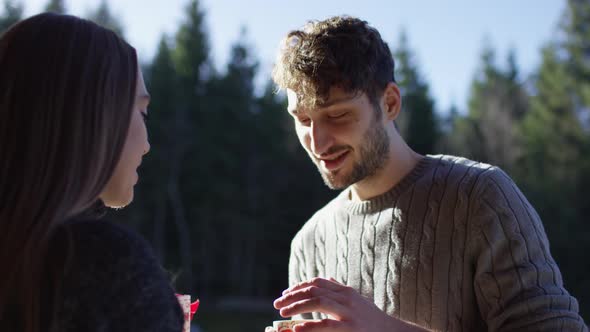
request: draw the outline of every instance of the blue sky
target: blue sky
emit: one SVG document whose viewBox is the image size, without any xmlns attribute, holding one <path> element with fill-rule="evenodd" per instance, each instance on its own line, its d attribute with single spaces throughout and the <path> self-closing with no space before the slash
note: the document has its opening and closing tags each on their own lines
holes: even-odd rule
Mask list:
<svg viewBox="0 0 590 332">
<path fill-rule="evenodd" d="M 555 29 L 565 5 L 565 1 L 551 0 L 471 0 L 449 0 L 445 1 L 425 0 L 297 0 L 201 0 L 201 6 L 206 14 L 206 23 L 212 48 L 212 56 L 218 68 L 223 68 L 229 54 L 230 47 L 240 36 L 241 27 L 247 27 L 247 39 L 260 63 L 259 82 L 266 82 L 276 54 L 279 40 L 289 30 L 298 28 L 310 19 L 322 19 L 333 15 L 346 14 L 360 17 L 378 29 L 391 48 L 395 49 L 401 29 L 405 29 L 423 75 L 428 82 L 438 110 L 445 112 L 453 102 L 463 110 L 467 102 L 469 85 L 476 71 L 484 39 L 488 39 L 496 49 L 499 62 L 503 64 L 508 48 L 516 49 L 516 58 L 523 75 L 530 74 L 540 63 L 540 48 L 555 35 Z M 172 36 L 183 17 L 183 12 L 189 0 L 108 0 L 110 6 L 124 24 L 127 38 L 138 50 L 142 63 L 152 60 L 158 40 L 164 32 Z M 70 13 L 83 16 L 92 8 L 97 7 L 101 0 L 64 0 Z M 24 0 L 26 15 L 35 14 L 43 8 L 47 0 Z"/>
</svg>

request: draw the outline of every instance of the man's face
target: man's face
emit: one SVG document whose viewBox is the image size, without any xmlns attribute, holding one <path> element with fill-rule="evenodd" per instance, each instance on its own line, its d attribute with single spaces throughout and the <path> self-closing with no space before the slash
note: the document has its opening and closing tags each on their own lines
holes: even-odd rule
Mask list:
<svg viewBox="0 0 590 332">
<path fill-rule="evenodd" d="M 299 107 L 297 95 L 292 91 L 288 89 L 288 110 L 295 120 L 296 131 L 300 142 L 316 165 L 326 185 L 332 189 L 342 189 L 373 175 L 382 167 L 386 161 L 389 148 L 389 138 L 382 122 L 381 110 L 376 111 L 366 94 L 350 95 L 337 88 L 332 88 L 327 102 L 318 107 L 311 109 L 304 109 Z"/>
</svg>

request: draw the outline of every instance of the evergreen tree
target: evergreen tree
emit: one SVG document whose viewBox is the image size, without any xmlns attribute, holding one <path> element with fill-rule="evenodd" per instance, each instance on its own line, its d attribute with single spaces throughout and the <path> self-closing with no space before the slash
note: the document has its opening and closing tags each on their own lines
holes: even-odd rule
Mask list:
<svg viewBox="0 0 590 332">
<path fill-rule="evenodd" d="M 256 266 L 258 239 L 259 233 L 255 231 L 256 223 L 260 220 L 258 201 L 261 190 L 258 182 L 261 175 L 259 167 L 260 158 L 264 151 L 257 145 L 254 118 L 256 110 L 254 91 L 254 80 L 258 65 L 251 52 L 251 48 L 248 44 L 246 32 L 242 30 L 239 39 L 232 47 L 229 61 L 224 74 L 211 80 L 207 88 L 207 94 L 210 99 L 210 105 L 207 113 L 208 125 L 203 131 L 207 142 L 215 142 L 215 146 L 208 146 L 211 150 L 208 160 L 211 164 L 208 171 L 215 183 L 207 198 L 208 206 L 224 212 L 212 213 L 210 217 L 218 227 L 218 235 L 229 250 L 225 250 L 226 257 L 220 257 L 218 269 L 219 277 L 227 280 L 230 286 L 228 290 L 233 294 L 250 295 L 257 286 L 255 274 L 257 270 Z M 232 205 L 232 210 L 223 208 Z M 222 266 L 225 261 L 228 266 Z"/>
<path fill-rule="evenodd" d="M 453 102 L 450 107 L 446 114 L 442 119 L 441 124 L 441 132 L 439 148 L 442 153 L 453 154 L 460 155 L 461 153 L 455 147 L 460 146 L 460 142 L 455 141 L 459 136 L 454 134 L 456 130 L 457 124 L 461 118 L 458 106 Z"/>
<path fill-rule="evenodd" d="M 471 85 L 467 115 L 456 120 L 453 135 L 456 137 L 450 140 L 455 144 L 455 153 L 503 167 L 509 171 L 513 170 L 522 150 L 518 130 L 518 126 L 528 107 L 528 96 L 519 80 L 519 74 L 514 55 L 514 51 L 510 51 L 507 57 L 507 69 L 502 69 L 495 64 L 495 51 L 490 46 L 486 46 L 482 52 L 480 68 Z"/>
<path fill-rule="evenodd" d="M 202 298 L 207 297 L 214 281 L 213 270 L 216 263 L 215 251 L 216 235 L 212 228 L 214 222 L 210 218 L 217 211 L 210 204 L 211 190 L 215 189 L 214 177 L 209 174 L 213 169 L 208 162 L 211 154 L 215 147 L 205 134 L 206 130 L 220 129 L 211 125 L 207 112 L 211 105 L 205 90 L 206 83 L 212 74 L 209 58 L 209 48 L 204 25 L 204 15 L 197 0 L 191 0 L 185 11 L 185 18 L 175 36 L 175 42 L 171 57 L 177 79 L 176 92 L 177 99 L 169 128 L 169 157 L 168 162 L 170 169 L 168 175 L 167 188 L 170 198 L 172 219 L 179 233 L 181 242 L 184 246 L 183 253 L 183 272 L 179 280 L 189 289 L 196 289 Z M 192 278 L 192 270 L 199 271 L 199 278 Z M 199 239 L 195 246 L 190 239 Z"/>
<path fill-rule="evenodd" d="M 101 25 L 114 31 L 121 36 L 124 36 L 124 29 L 120 19 L 115 16 L 112 12 L 107 1 L 108 0 L 101 0 L 101 2 L 97 8 L 88 15 L 88 18 L 96 23 Z"/>
<path fill-rule="evenodd" d="M 570 0 L 563 19 L 561 29 L 565 33 L 564 48 L 567 52 L 567 66 L 568 71 L 572 76 L 575 83 L 572 87 L 575 93 L 576 112 L 581 119 L 586 130 L 590 132 L 590 2 L 582 0 Z"/>
<path fill-rule="evenodd" d="M 531 110 L 524 119 L 522 130 L 524 141 L 526 145 L 526 154 L 523 159 L 525 168 L 524 173 L 528 179 L 529 186 L 538 187 L 538 192 L 543 192 L 544 187 L 551 188 L 558 184 L 562 190 L 575 184 L 577 176 L 568 170 L 572 170 L 572 166 L 576 164 L 583 135 L 583 131 L 574 111 L 574 101 L 570 94 L 572 83 L 572 77 L 568 74 L 566 65 L 559 60 L 555 46 L 551 45 L 544 48 L 543 53 L 543 60 L 536 78 L 536 94 L 532 97 Z M 554 200 L 554 197 L 547 197 L 548 200 Z M 544 181 L 537 181 L 540 177 Z"/>
<path fill-rule="evenodd" d="M 168 183 L 171 176 L 171 164 L 168 162 L 171 158 L 175 126 L 175 113 L 178 109 L 178 78 L 172 61 L 171 50 L 168 44 L 166 36 L 162 36 L 158 46 L 157 52 L 151 65 L 146 72 L 146 84 L 151 94 L 149 130 L 150 137 L 151 151 L 146 159 L 143 186 L 148 197 L 142 201 L 147 203 L 141 210 L 150 212 L 146 217 L 154 221 L 153 239 L 156 250 L 163 262 L 171 261 L 177 266 L 183 266 L 179 259 L 184 255 L 181 250 L 186 249 L 186 239 L 182 239 L 183 235 L 176 232 L 169 233 L 165 231 L 174 222 L 167 222 L 173 218 L 171 213 L 172 209 Z M 174 247 L 174 243 L 180 244 Z M 167 241 L 168 236 L 172 238 Z"/>
<path fill-rule="evenodd" d="M 590 293 L 585 276 L 590 272 L 590 268 L 584 255 L 590 248 L 585 236 L 590 230 L 586 220 L 590 209 L 586 201 L 590 195 L 590 135 L 587 115 L 590 110 L 590 101 L 588 94 L 590 83 L 590 38 L 588 18 L 590 14 L 590 5 L 585 1 L 570 0 L 560 27 L 560 38 L 547 45 L 543 50 L 542 62 L 535 78 L 535 87 L 530 110 L 522 125 L 522 135 L 525 146 L 525 153 L 521 161 L 524 188 L 543 218 L 552 246 L 552 251 L 562 270 L 566 286 L 579 299 L 582 316 L 587 316 L 590 311 L 588 300 Z"/>
<path fill-rule="evenodd" d="M 45 7 L 45 11 L 47 12 L 51 12 L 59 14 L 65 14 L 66 12 L 66 7 L 64 1 L 65 0 L 49 0 L 49 1 Z"/>
<path fill-rule="evenodd" d="M 0 17 L 0 35 L 4 33 L 8 28 L 19 21 L 23 18 L 23 6 L 21 2 L 17 0 L 4 0 L 4 13 Z"/>
<path fill-rule="evenodd" d="M 433 153 L 437 150 L 437 143 L 440 136 L 439 122 L 434 109 L 434 102 L 430 95 L 428 85 L 422 77 L 417 67 L 414 55 L 409 47 L 406 34 L 403 31 L 400 36 L 399 46 L 395 54 L 398 66 L 396 74 L 396 79 L 401 90 L 403 111 L 400 115 L 399 121 L 397 122 L 402 134 L 409 146 L 417 152 L 422 154 Z"/>
<path fill-rule="evenodd" d="M 176 69 L 182 81 L 183 93 L 192 104 L 202 94 L 205 82 L 212 75 L 211 66 L 209 62 L 209 44 L 204 25 L 204 14 L 200 8 L 199 0 L 192 0 L 188 5 L 185 11 L 186 19 L 181 25 L 176 35 L 176 46 L 173 53 L 173 58 Z"/>
<path fill-rule="evenodd" d="M 585 197 L 590 195 L 590 153 L 590 5 L 589 1 L 569 0 L 566 15 L 570 19 L 563 22 L 562 30 L 566 32 L 565 46 L 568 56 L 566 64 L 568 71 L 572 78 L 572 84 L 571 89 L 575 92 L 573 96 L 575 113 L 579 120 L 584 134 L 580 133 L 579 138 L 582 142 L 580 160 L 578 161 L 580 178 L 577 180 L 578 185 L 576 189 L 577 195 L 576 205 L 581 217 L 590 214 L 590 206 L 587 205 Z"/>
</svg>

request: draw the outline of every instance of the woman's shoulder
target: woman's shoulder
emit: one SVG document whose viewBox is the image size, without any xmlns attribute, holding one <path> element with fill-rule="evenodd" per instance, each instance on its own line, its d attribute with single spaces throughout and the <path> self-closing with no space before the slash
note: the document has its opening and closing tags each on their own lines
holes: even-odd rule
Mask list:
<svg viewBox="0 0 590 332">
<path fill-rule="evenodd" d="M 159 265 L 150 246 L 142 236 L 125 226 L 116 224 L 103 220 L 77 220 L 64 223 L 56 233 L 53 242 L 60 242 L 58 246 L 65 246 L 66 260 L 65 273 L 74 275 L 78 278 L 86 272 L 88 277 L 97 278 L 103 275 L 114 274 L 123 277 L 127 274 L 141 272 L 142 269 L 150 270 L 159 269 Z"/>
<path fill-rule="evenodd" d="M 127 286 L 132 283 L 137 284 L 148 282 L 168 280 L 165 273 L 161 267 L 147 241 L 139 234 L 127 227 L 103 220 L 75 220 L 64 223 L 55 234 L 52 240 L 52 245 L 60 249 L 55 252 L 63 253 L 64 261 L 63 278 L 67 283 L 68 287 L 87 287 L 81 294 L 92 293 L 94 284 L 100 285 L 101 295 L 114 295 L 107 292 L 111 291 L 120 294 L 124 293 Z"/>
<path fill-rule="evenodd" d="M 98 246 L 101 251 L 108 250 L 122 249 L 133 250 L 142 249 L 149 250 L 149 245 L 142 236 L 126 226 L 113 223 L 107 220 L 82 219 L 70 220 L 61 225 L 59 231 L 64 232 L 69 236 L 70 240 L 83 243 L 86 249 L 96 249 L 92 246 Z M 111 245 L 108 247 L 104 246 Z"/>
<path fill-rule="evenodd" d="M 56 233 L 53 243 L 61 247 L 65 257 L 61 288 L 62 305 L 59 316 L 60 324 L 66 331 L 82 329 L 102 330 L 140 330 L 145 331 L 160 330 L 167 331 L 167 325 L 173 330 L 182 322 L 182 315 L 167 275 L 160 265 L 147 242 L 139 234 L 124 226 L 101 220 L 77 220 L 64 223 Z"/>
<path fill-rule="evenodd" d="M 92 256 L 96 255 L 97 261 L 108 260 L 112 263 L 114 258 L 120 259 L 128 255 L 143 255 L 147 254 L 152 255 L 152 251 L 147 241 L 138 233 L 125 225 L 121 225 L 105 220 L 83 219 L 70 220 L 61 225 L 55 233 L 53 241 L 67 241 L 70 247 L 69 251 L 76 254 L 77 258 L 87 258 L 88 255 Z"/>
</svg>

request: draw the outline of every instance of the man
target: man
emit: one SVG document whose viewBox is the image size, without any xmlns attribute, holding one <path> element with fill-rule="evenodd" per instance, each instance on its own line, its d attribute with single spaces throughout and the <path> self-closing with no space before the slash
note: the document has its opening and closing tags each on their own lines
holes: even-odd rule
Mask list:
<svg viewBox="0 0 590 332">
<path fill-rule="evenodd" d="M 293 117 L 300 142 L 318 168 L 326 184 L 333 189 L 343 189 L 340 195 L 315 214 L 293 239 L 289 267 L 290 287 L 273 303 L 283 317 L 298 316 L 324 319 L 297 326 L 296 331 L 494 331 L 588 331 L 578 312 L 578 303 L 564 288 L 559 269 L 550 254 L 548 241 L 538 215 L 509 177 L 496 167 L 452 156 L 422 156 L 411 150 L 400 136 L 394 123 L 401 110 L 402 100 L 394 79 L 394 63 L 389 49 L 376 30 L 363 21 L 348 17 L 334 17 L 323 21 L 310 23 L 302 30 L 288 33 L 273 73 L 273 78 L 279 87 L 287 90 L 289 112 Z"/>
</svg>

